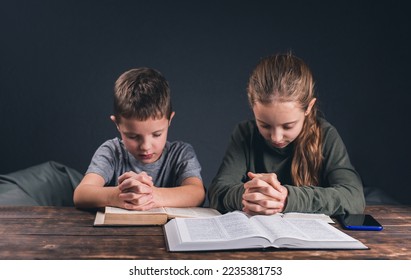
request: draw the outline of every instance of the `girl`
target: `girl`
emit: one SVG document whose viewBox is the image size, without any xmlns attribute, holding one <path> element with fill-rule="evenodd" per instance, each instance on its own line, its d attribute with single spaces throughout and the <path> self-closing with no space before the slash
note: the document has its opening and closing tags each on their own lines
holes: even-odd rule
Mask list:
<svg viewBox="0 0 411 280">
<path fill-rule="evenodd" d="M 222 212 L 242 210 L 250 214 L 273 214 L 279 212 L 304 212 L 323 213 L 330 215 L 346 213 L 360 213 L 364 212 L 365 202 L 361 179 L 351 163 L 343 142 L 335 128 L 318 114 L 317 110 L 313 77 L 307 65 L 300 59 L 290 54 L 278 54 L 264 59 L 258 64 L 250 77 L 248 87 L 248 98 L 256 120 L 239 123 L 233 132 L 225 156 L 217 174 L 211 184 L 209 192 L 211 206 Z"/>
</svg>

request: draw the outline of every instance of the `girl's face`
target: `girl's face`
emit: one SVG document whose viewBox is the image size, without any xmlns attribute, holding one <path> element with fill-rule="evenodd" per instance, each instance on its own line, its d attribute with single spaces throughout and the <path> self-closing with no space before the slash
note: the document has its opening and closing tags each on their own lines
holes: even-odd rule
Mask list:
<svg viewBox="0 0 411 280">
<path fill-rule="evenodd" d="M 114 116 L 111 117 L 116 124 L 126 149 L 138 160 L 143 163 L 152 163 L 158 160 L 161 156 L 167 140 L 168 129 L 174 113 L 169 120 L 167 118 L 157 119 L 150 119 L 143 121 L 121 118 L 117 123 Z"/>
<path fill-rule="evenodd" d="M 257 126 L 260 133 L 268 143 L 277 148 L 284 148 L 296 139 L 302 129 L 304 123 L 305 117 L 310 113 L 311 109 L 315 102 L 314 98 L 310 103 L 308 110 L 304 111 L 297 102 L 282 102 L 274 101 L 268 104 L 263 104 L 258 102 L 253 105 L 253 110 Z"/>
</svg>

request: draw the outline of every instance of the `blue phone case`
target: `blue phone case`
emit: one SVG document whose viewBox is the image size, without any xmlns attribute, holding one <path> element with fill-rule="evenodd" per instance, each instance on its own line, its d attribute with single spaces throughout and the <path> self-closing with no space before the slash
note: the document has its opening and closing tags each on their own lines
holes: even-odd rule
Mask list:
<svg viewBox="0 0 411 280">
<path fill-rule="evenodd" d="M 384 228 L 382 226 L 378 226 L 362 225 L 343 225 L 344 228 L 350 230 L 361 230 L 376 231 L 380 231 Z"/>
<path fill-rule="evenodd" d="M 370 215 L 366 214 L 345 214 L 347 215 L 342 215 L 338 216 L 338 219 L 344 229 L 351 230 L 373 231 L 381 231 L 384 227 Z"/>
</svg>

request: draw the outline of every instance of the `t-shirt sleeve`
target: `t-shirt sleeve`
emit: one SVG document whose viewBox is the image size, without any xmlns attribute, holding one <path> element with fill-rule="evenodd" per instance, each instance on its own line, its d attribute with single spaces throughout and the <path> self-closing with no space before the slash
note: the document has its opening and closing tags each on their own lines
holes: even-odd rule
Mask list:
<svg viewBox="0 0 411 280">
<path fill-rule="evenodd" d="M 199 162 L 193 147 L 189 144 L 184 144 L 181 149 L 178 157 L 179 159 L 177 165 L 176 171 L 177 179 L 176 181 L 177 185 L 181 185 L 184 180 L 190 177 L 196 177 L 202 180 L 201 173 L 201 166 Z"/>
<path fill-rule="evenodd" d="M 114 144 L 110 141 L 107 141 L 101 145 L 96 151 L 91 160 L 91 162 L 86 172 L 86 174 L 90 173 L 94 173 L 99 175 L 103 177 L 106 185 L 111 183 L 114 174 L 116 153 L 116 149 Z"/>
</svg>

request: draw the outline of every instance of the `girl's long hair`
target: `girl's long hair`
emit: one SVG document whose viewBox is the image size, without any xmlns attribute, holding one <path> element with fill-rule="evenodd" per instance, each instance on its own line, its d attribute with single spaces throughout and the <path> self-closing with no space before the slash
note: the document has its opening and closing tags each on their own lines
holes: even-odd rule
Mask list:
<svg viewBox="0 0 411 280">
<path fill-rule="evenodd" d="M 299 58 L 289 53 L 270 56 L 261 60 L 252 73 L 249 80 L 247 92 L 250 105 L 253 107 L 256 102 L 263 104 L 267 104 L 274 101 L 279 102 L 296 102 L 301 106 L 302 110 L 306 111 L 311 101 L 315 98 L 314 91 L 314 83 L 311 71 L 305 63 Z M 291 166 L 291 177 L 295 186 L 314 185 L 320 184 L 320 172 L 323 160 L 322 151 L 322 135 L 318 115 L 317 102 L 315 102 L 310 112 L 305 118 L 302 130 L 298 136 L 294 141 L 294 151 Z"/>
</svg>

